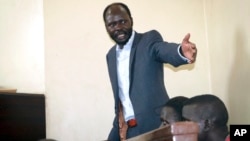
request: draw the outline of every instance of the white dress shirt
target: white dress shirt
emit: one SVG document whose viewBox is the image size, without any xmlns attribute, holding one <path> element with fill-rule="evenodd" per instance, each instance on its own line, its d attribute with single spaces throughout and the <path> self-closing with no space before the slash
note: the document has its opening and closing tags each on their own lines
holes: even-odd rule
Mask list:
<svg viewBox="0 0 250 141">
<path fill-rule="evenodd" d="M 132 45 L 134 40 L 135 32 L 134 30 L 129 40 L 123 47 L 124 48 L 119 48 L 118 44 L 117 46 L 116 44 L 117 62 L 117 74 L 118 78 L 119 96 L 122 105 L 123 111 L 123 115 L 126 122 L 131 119 L 133 119 L 135 118 L 133 106 L 130 99 L 129 92 L 130 83 L 129 76 L 130 76 L 129 71 L 130 54 Z M 179 47 L 177 49 L 179 54 L 183 60 L 188 61 L 189 61 L 187 58 L 181 55 L 180 50 L 181 45 L 179 45 Z"/>
<path fill-rule="evenodd" d="M 129 94 L 129 88 L 130 84 L 129 77 L 129 65 L 131 48 L 133 43 L 135 32 L 133 31 L 131 36 L 128 42 L 124 45 L 122 49 L 117 45 L 116 47 L 117 57 L 117 67 L 118 79 L 119 93 L 119 97 L 122 105 L 124 118 L 126 122 L 131 119 L 135 118 L 134 113 L 133 106 L 130 99 Z"/>
</svg>

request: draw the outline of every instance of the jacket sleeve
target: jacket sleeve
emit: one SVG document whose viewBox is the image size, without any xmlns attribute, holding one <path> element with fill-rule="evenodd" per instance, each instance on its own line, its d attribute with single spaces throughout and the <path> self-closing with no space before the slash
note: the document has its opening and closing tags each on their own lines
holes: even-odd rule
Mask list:
<svg viewBox="0 0 250 141">
<path fill-rule="evenodd" d="M 176 67 L 180 66 L 181 65 L 186 64 L 188 63 L 186 59 L 182 57 L 179 51 L 178 52 L 180 44 L 167 42 L 162 40 L 164 39 L 162 37 L 156 30 L 153 30 L 149 32 L 148 40 L 152 50 L 152 55 L 154 55 L 156 60 L 164 63 L 168 63 Z"/>
</svg>

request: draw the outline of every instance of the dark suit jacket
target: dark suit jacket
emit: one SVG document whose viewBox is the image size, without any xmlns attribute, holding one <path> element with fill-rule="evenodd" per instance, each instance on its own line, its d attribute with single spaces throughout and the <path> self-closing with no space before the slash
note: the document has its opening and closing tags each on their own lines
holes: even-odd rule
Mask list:
<svg viewBox="0 0 250 141">
<path fill-rule="evenodd" d="M 130 90 L 129 88 L 131 102 L 134 108 L 135 116 L 138 126 L 128 129 L 128 133 L 127 137 L 129 138 L 149 131 L 158 128 L 161 123 L 160 118 L 160 114 L 161 108 L 166 102 L 169 99 L 164 85 L 164 74 L 163 67 L 164 63 L 168 63 L 176 67 L 183 64 L 188 64 L 185 60 L 179 56 L 177 49 L 178 49 L 179 44 L 173 43 L 164 42 L 160 34 L 157 31 L 153 30 L 143 34 L 135 33 L 135 36 L 131 50 L 130 59 L 130 65 L 129 69 L 130 77 Z M 111 131 L 109 136 L 109 140 L 114 141 L 118 141 L 119 136 L 118 132 L 118 107 L 120 100 L 119 101 L 118 90 L 117 70 L 116 61 L 116 46 L 113 46 L 109 51 L 106 56 L 109 74 L 110 79 L 114 96 L 115 104 L 115 112 L 116 116 L 114 120 L 113 127 Z"/>
</svg>

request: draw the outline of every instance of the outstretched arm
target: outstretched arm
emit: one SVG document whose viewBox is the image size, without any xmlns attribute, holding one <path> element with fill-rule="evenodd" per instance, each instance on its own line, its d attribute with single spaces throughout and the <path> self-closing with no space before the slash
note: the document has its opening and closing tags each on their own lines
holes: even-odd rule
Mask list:
<svg viewBox="0 0 250 141">
<path fill-rule="evenodd" d="M 197 49 L 195 44 L 189 41 L 190 37 L 190 36 L 189 32 L 184 38 L 181 44 L 181 49 L 182 53 L 189 61 L 189 63 L 193 63 L 195 62 L 197 53 Z"/>
</svg>

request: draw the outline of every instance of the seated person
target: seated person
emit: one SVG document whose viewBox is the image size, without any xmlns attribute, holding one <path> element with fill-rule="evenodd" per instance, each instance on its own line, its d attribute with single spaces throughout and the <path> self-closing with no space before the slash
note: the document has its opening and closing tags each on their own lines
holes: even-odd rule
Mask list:
<svg viewBox="0 0 250 141">
<path fill-rule="evenodd" d="M 215 95 L 207 94 L 203 94 L 205 95 L 201 95 L 195 96 L 191 98 L 186 102 L 185 103 L 182 110 L 182 116 L 187 120 L 195 122 L 199 125 L 199 128 L 198 141 L 225 141 L 225 140 L 229 141 L 229 133 L 227 124 L 228 120 L 228 112 L 225 105 L 222 100 L 221 100 L 217 97 Z"/>
<path fill-rule="evenodd" d="M 174 97 L 170 99 L 169 100 L 164 106 L 161 111 L 161 115 L 160 118 L 162 122 L 161 126 L 160 127 L 164 126 L 165 125 L 173 123 L 178 121 L 182 121 L 182 111 L 183 103 L 188 100 L 188 98 L 183 96 L 177 96 L 175 97 Z"/>
</svg>

